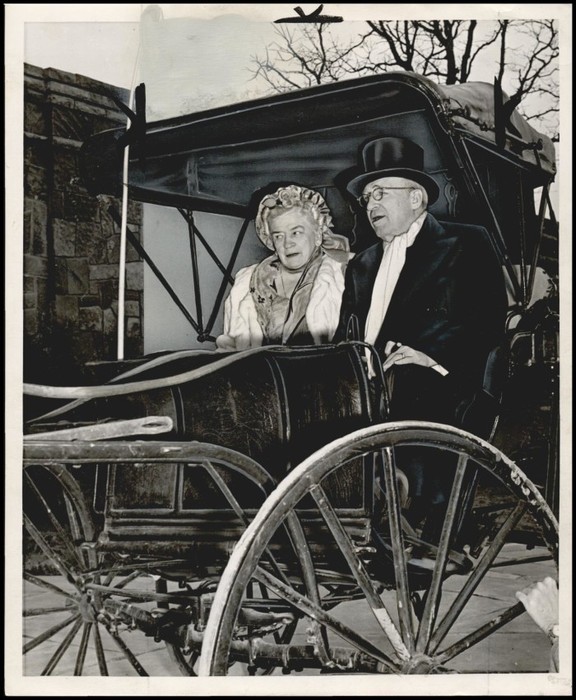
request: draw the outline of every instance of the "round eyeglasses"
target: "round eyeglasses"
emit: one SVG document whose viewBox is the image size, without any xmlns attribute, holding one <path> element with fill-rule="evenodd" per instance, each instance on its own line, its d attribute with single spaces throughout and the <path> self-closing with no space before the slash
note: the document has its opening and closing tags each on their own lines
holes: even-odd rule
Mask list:
<svg viewBox="0 0 576 700">
<path fill-rule="evenodd" d="M 395 187 L 381 187 L 377 186 L 373 188 L 373 189 L 357 198 L 360 205 L 366 207 L 371 197 L 376 201 L 381 201 L 384 196 L 388 191 L 397 190 L 412 190 L 417 189 L 413 186 Z"/>
</svg>

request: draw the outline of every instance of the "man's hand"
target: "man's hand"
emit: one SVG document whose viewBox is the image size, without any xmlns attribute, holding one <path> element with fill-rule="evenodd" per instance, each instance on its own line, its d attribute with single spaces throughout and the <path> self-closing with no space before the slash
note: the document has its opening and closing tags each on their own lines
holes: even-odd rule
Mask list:
<svg viewBox="0 0 576 700">
<path fill-rule="evenodd" d="M 549 634 L 554 626 L 558 623 L 558 590 L 556 582 L 550 577 L 546 577 L 545 579 L 523 590 L 516 593 L 516 597 L 522 602 L 528 613 L 537 625 L 545 632 Z"/>
<path fill-rule="evenodd" d="M 409 347 L 393 341 L 387 341 L 384 351 L 387 357 L 383 364 L 383 370 L 385 371 L 396 364 L 400 365 L 413 364 L 429 367 L 436 365 L 435 361 L 424 353 Z"/>
</svg>

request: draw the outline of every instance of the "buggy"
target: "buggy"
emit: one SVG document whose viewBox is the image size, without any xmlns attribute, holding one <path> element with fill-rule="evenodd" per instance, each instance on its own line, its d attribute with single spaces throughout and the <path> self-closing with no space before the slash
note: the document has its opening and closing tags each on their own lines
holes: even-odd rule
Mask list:
<svg viewBox="0 0 576 700">
<path fill-rule="evenodd" d="M 506 607 L 487 596 L 481 612 L 469 613 L 472 596 L 495 585 L 504 566 L 541 562 L 543 572 L 554 575 L 558 540 L 557 312 L 552 298 L 530 304 L 538 265 L 549 259 L 558 233 L 549 193 L 555 172 L 553 144 L 514 113 L 506 123 L 489 84 L 441 87 L 415 74 L 389 74 L 300 91 L 149 124 L 131 145 L 128 190 L 134 200 L 179 209 L 189 233 L 196 307 L 194 315 L 171 293 L 202 342 L 209 343 L 254 211 L 255 194 L 281 178 L 321 191 L 333 213 L 338 234 L 356 233 L 352 249 L 364 246 L 369 238 L 361 219 L 354 221 L 334 178 L 355 164 L 361 143 L 380 136 L 404 136 L 424 147 L 426 171 L 438 182 L 441 196 L 430 210 L 437 218 L 484 225 L 509 284 L 510 308 L 505 347 L 495 349 L 483 388 L 493 430 L 489 441 L 451 426 L 413 421 L 389 422 L 386 402 L 374 402 L 363 357 L 371 348 L 360 342 L 297 348 L 266 346 L 236 353 L 190 350 L 101 364 L 92 385 L 81 387 L 24 386 L 25 395 L 35 403 L 25 425 L 23 491 L 26 592 L 24 654 L 44 659 L 42 674 L 82 675 L 91 661 L 101 675 L 146 674 L 141 640 L 166 645 L 176 672 L 186 675 L 267 674 L 275 672 L 421 674 L 472 670 L 465 657 L 479 660 L 475 672 L 489 672 L 477 650 L 524 611 L 510 580 Z M 439 542 L 429 542 L 405 518 L 406 495 L 402 459 L 413 446 L 454 456 L 457 463 Z M 539 436 L 547 449 L 509 459 L 504 450 L 517 448 L 506 432 L 509 393 L 529 384 L 537 388 L 548 419 Z M 90 194 L 117 196 L 121 193 L 123 129 L 97 134 L 82 147 L 84 179 Z M 227 216 L 238 219 L 238 234 L 223 262 L 194 220 L 194 211 Z M 212 310 L 204 310 L 198 245 L 214 259 L 222 276 Z M 168 290 L 172 287 L 134 236 L 131 240 Z M 386 398 L 386 379 L 380 370 L 376 382 Z M 554 261 L 546 272 L 555 277 Z"/>
</svg>

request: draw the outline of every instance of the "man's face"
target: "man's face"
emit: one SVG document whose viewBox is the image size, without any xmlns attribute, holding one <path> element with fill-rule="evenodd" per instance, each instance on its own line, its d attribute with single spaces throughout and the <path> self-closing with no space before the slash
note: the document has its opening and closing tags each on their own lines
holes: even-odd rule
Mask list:
<svg viewBox="0 0 576 700">
<path fill-rule="evenodd" d="M 278 214 L 271 212 L 268 223 L 270 235 L 274 248 L 283 266 L 289 270 L 296 271 L 304 268 L 322 241 L 322 236 L 317 224 L 309 213 L 296 207 Z"/>
<path fill-rule="evenodd" d="M 387 242 L 397 235 L 405 233 L 416 218 L 421 205 L 421 195 L 416 184 L 403 178 L 395 177 L 385 177 L 373 181 L 367 184 L 363 191 L 363 197 L 367 200 L 366 207 L 368 218 L 377 236 Z M 416 191 L 420 196 L 414 196 Z"/>
</svg>

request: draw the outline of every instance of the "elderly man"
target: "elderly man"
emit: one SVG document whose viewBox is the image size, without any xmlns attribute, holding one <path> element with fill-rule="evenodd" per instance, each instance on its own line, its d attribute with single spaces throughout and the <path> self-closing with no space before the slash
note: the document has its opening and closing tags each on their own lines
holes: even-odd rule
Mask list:
<svg viewBox="0 0 576 700">
<path fill-rule="evenodd" d="M 373 140 L 366 144 L 362 152 L 363 172 L 348 182 L 347 189 L 366 210 L 368 219 L 380 241 L 357 255 L 348 265 L 336 341 L 355 338 L 373 344 L 382 361 L 385 372 L 394 369 L 390 420 L 424 420 L 460 426 L 479 434 L 488 432 L 491 420 L 481 420 L 477 400 L 481 396 L 489 354 L 500 343 L 504 331 L 507 303 L 502 271 L 483 228 L 477 226 L 439 222 L 426 210 L 439 196 L 438 184 L 423 170 L 424 152 L 418 145 L 407 139 L 386 137 Z M 416 449 L 411 463 L 407 468 L 414 504 L 421 498 L 436 504 L 444 503 L 449 485 L 430 464 L 421 463 Z"/>
</svg>

